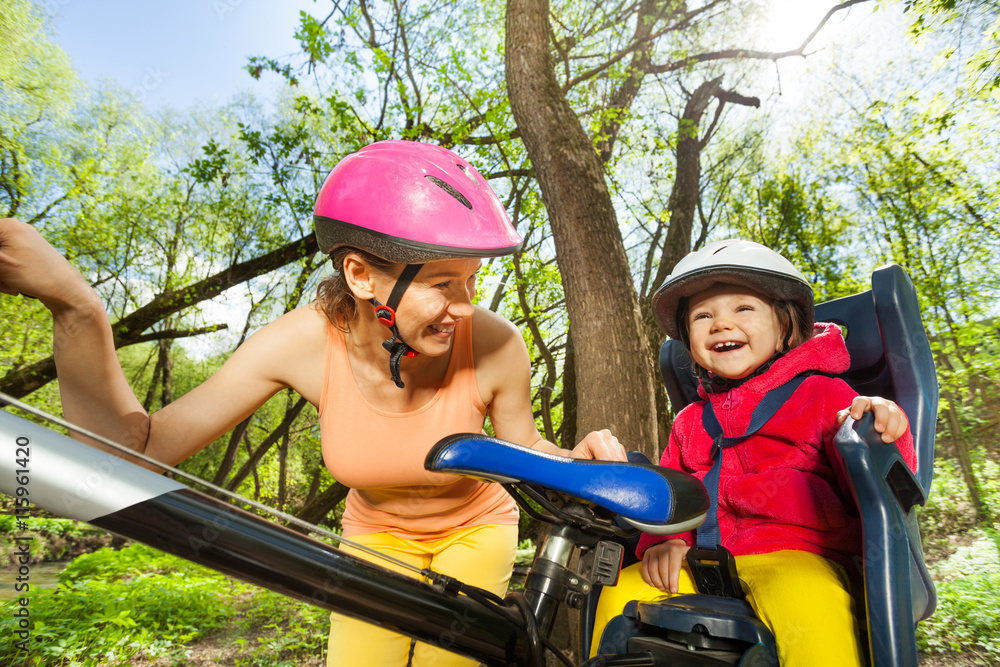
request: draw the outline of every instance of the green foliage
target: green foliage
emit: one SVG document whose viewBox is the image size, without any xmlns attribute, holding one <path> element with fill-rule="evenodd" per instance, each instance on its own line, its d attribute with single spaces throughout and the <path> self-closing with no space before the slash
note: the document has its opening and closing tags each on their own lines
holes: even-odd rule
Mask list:
<svg viewBox="0 0 1000 667">
<path fill-rule="evenodd" d="M 67 584 L 86 580 L 108 582 L 135 577 L 140 575 L 165 574 L 174 574 L 192 578 L 205 577 L 217 577 L 224 581 L 224 577 L 191 562 L 165 553 L 142 544 L 132 544 L 120 550 L 106 548 L 76 557 L 60 574 L 60 582 Z"/>
<path fill-rule="evenodd" d="M 210 183 L 220 176 L 225 177 L 224 169 L 229 149 L 221 148 L 213 138 L 202 148 L 206 158 L 193 160 L 186 171 L 192 175 L 198 183 L 203 184 Z"/>
<path fill-rule="evenodd" d="M 333 52 L 333 46 L 329 39 L 329 32 L 323 24 L 310 15 L 303 11 L 300 15 L 300 25 L 294 36 L 299 41 L 302 48 L 309 56 L 311 62 L 322 62 Z"/>
<path fill-rule="evenodd" d="M 6 216 L 16 214 L 28 198 L 51 183 L 30 163 L 33 158 L 53 158 L 61 153 L 59 142 L 51 135 L 56 124 L 65 120 L 70 112 L 79 84 L 65 52 L 53 42 L 47 20 L 37 6 L 24 0 L 1 0 L 0 5 L 0 158 L 0 212 Z M 26 143 L 32 143 L 37 150 L 28 149 Z"/>
<path fill-rule="evenodd" d="M 75 555 L 111 544 L 115 538 L 102 530 L 77 521 L 50 516 L 36 509 L 26 518 L 16 516 L 12 514 L 0 514 L 0 534 L 16 534 L 20 537 L 30 537 L 31 563 L 63 561 Z M 16 523 L 19 519 L 25 522 L 28 530 L 21 530 Z"/>
<path fill-rule="evenodd" d="M 82 666 L 128 665 L 141 656 L 148 658 L 168 657 L 180 665 L 188 645 L 196 639 L 224 631 L 242 648 L 236 664 L 272 667 L 282 667 L 300 664 L 303 657 L 323 654 L 328 628 L 328 612 L 228 578 L 197 565 L 139 544 L 133 544 L 121 550 L 103 549 L 77 558 L 60 574 L 61 585 L 55 590 L 31 590 L 30 599 L 32 638 L 29 652 L 19 651 L 11 641 L 0 646 L 0 663 L 7 665 Z M 0 605 L 0 631 L 8 637 L 15 637 L 17 600 Z"/>
<path fill-rule="evenodd" d="M 57 590 L 33 590 L 30 595 L 31 641 L 27 652 L 8 642 L 0 646 L 0 662 L 13 665 L 129 665 L 134 656 L 141 654 L 155 657 L 174 654 L 185 644 L 223 626 L 235 611 L 226 601 L 233 585 L 224 577 L 141 545 L 133 545 L 119 552 L 106 549 L 78 558 L 59 576 L 62 582 Z M 17 618 L 12 615 L 19 602 L 14 600 L 0 606 L 0 631 L 7 637 L 15 637 Z"/>
<path fill-rule="evenodd" d="M 928 562 L 936 562 L 947 558 L 955 549 L 959 536 L 967 533 L 975 528 L 976 520 L 974 509 L 968 499 L 968 492 L 954 461 L 950 461 L 938 459 L 935 463 L 935 473 L 927 503 L 919 512 L 919 521 L 925 556 Z"/>
<path fill-rule="evenodd" d="M 530 539 L 522 539 L 518 545 L 515 554 L 515 565 L 528 566 L 532 564 L 536 553 L 537 547 Z"/>
<path fill-rule="evenodd" d="M 26 520 L 31 530 L 56 535 L 63 535 L 72 534 L 81 535 L 93 533 L 99 530 L 76 521 L 57 517 L 46 517 L 32 516 Z M 0 533 L 9 533 L 20 532 L 16 527 L 17 518 L 12 515 L 0 514 Z"/>
<path fill-rule="evenodd" d="M 239 639 L 235 640 L 240 649 L 236 665 L 276 667 L 294 667 L 301 664 L 301 657 L 324 655 L 329 634 L 329 612 L 269 591 L 256 590 L 250 603 L 246 605 L 238 627 Z"/>
<path fill-rule="evenodd" d="M 904 8 L 911 21 L 910 32 L 916 39 L 938 38 L 945 42 L 940 48 L 940 58 L 944 60 L 959 60 L 958 68 L 964 70 L 968 77 L 967 83 L 974 95 L 988 95 L 1000 86 L 1000 12 L 994 0 L 904 0 Z"/>
<path fill-rule="evenodd" d="M 919 516 L 925 556 L 937 588 L 938 604 L 932 617 L 918 626 L 918 643 L 922 652 L 933 654 L 959 652 L 980 664 L 995 664 L 1000 654 L 1000 543 L 995 530 L 978 528 L 974 510 L 969 501 L 967 489 L 954 462 L 939 459 L 936 463 L 934 480 L 928 501 Z M 973 462 L 973 469 L 980 481 L 984 503 L 995 507 L 1000 501 L 1000 465 L 986 457 Z"/>
<path fill-rule="evenodd" d="M 982 532 L 973 533 L 976 540 L 969 545 L 961 547 L 949 558 L 933 568 L 937 582 L 938 604 L 933 616 L 919 625 L 917 637 L 921 651 L 931 654 L 955 652 L 965 654 L 977 664 L 990 665 L 1000 662 L 1000 560 L 997 542 Z"/>
</svg>

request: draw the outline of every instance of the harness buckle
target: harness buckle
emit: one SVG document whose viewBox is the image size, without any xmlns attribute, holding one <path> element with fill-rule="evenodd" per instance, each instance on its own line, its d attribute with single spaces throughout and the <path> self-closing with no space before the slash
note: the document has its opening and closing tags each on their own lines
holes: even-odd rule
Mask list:
<svg viewBox="0 0 1000 667">
<path fill-rule="evenodd" d="M 695 546 L 691 547 L 687 553 L 686 558 L 693 578 L 700 593 L 743 600 L 745 596 L 739 580 L 734 557 L 729 550 L 719 544 L 715 549 L 706 549 Z"/>
</svg>

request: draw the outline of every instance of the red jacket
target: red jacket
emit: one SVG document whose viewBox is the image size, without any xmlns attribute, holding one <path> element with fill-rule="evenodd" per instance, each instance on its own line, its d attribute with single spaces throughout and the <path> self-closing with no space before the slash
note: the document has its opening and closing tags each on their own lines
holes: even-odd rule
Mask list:
<svg viewBox="0 0 1000 667">
<path fill-rule="evenodd" d="M 861 525 L 843 470 L 837 462 L 833 441 L 838 428 L 837 412 L 849 406 L 856 394 L 843 380 L 817 375 L 808 377 L 780 410 L 755 435 L 725 451 L 718 492 L 718 516 L 722 544 L 735 555 L 767 553 L 789 549 L 815 553 L 847 565 L 861 550 Z M 818 322 L 815 336 L 777 360 L 766 372 L 725 393 L 707 394 L 699 388 L 700 397 L 710 400 L 725 436 L 741 436 L 746 432 L 752 412 L 767 391 L 808 370 L 837 374 L 848 370 L 851 361 L 838 326 Z M 659 465 L 689 472 L 702 479 L 712 466 L 711 452 L 713 441 L 702 426 L 703 400 L 683 408 L 674 421 L 668 446 Z M 651 545 L 676 537 L 694 545 L 694 532 L 669 536 L 642 535 L 636 552 L 640 558 Z M 910 430 L 895 442 L 910 468 L 916 470 L 916 457 Z"/>
</svg>

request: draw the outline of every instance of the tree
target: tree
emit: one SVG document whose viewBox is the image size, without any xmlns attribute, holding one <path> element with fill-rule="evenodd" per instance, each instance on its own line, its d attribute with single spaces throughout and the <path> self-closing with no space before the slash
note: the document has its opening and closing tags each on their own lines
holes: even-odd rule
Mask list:
<svg viewBox="0 0 1000 667">
<path fill-rule="evenodd" d="M 801 55 L 831 14 L 859 3 L 852 0 L 833 7 L 816 30 L 794 51 L 777 53 L 748 49 L 720 48 L 707 37 L 714 28 L 746 15 L 749 9 L 744 3 L 715 1 L 694 6 L 681 2 L 642 2 L 629 5 L 566 3 L 552 9 L 546 0 L 508 0 L 506 20 L 506 61 L 507 86 L 515 119 L 533 165 L 552 226 L 565 292 L 576 362 L 577 416 L 580 430 L 612 424 L 622 440 L 655 457 L 660 439 L 655 397 L 657 371 L 653 368 L 648 325 L 644 327 L 615 209 L 605 181 L 605 169 L 616 142 L 632 113 L 645 83 L 675 76 L 699 76 L 703 64 L 778 59 Z M 758 100 L 721 88 L 725 75 L 716 74 L 689 93 L 677 132 L 677 169 L 664 245 L 656 248 L 657 286 L 679 259 L 691 249 L 692 221 L 699 201 L 700 157 L 727 102 L 756 106 Z M 712 101 L 716 104 L 715 118 L 703 133 L 701 120 Z M 602 94 L 593 97 L 577 90 L 599 88 Z"/>
<path fill-rule="evenodd" d="M 863 80 L 858 74 L 840 73 L 830 84 L 831 91 L 823 96 L 825 108 L 808 120 L 809 131 L 801 133 L 789 154 L 778 157 L 794 177 L 777 201 L 790 201 L 780 209 L 809 223 L 780 226 L 785 230 L 807 229 L 812 256 L 822 262 L 810 261 L 805 253 L 800 265 L 833 268 L 824 282 L 837 290 L 866 279 L 861 270 L 878 263 L 897 262 L 907 270 L 916 285 L 936 362 L 941 397 L 937 455 L 955 459 L 980 524 L 988 528 L 996 523 L 975 470 L 976 460 L 997 454 L 996 396 L 1000 387 L 995 306 L 1000 290 L 1000 278 L 995 261 L 1000 251 L 1000 231 L 994 222 L 998 208 L 997 155 L 991 129 L 997 123 L 996 110 L 989 105 L 959 104 L 968 98 L 968 88 L 952 69 L 935 76 L 925 76 L 920 89 L 899 81 Z M 824 170 L 810 169 L 814 164 L 824 164 Z M 774 194 L 762 199 L 774 202 Z"/>
</svg>

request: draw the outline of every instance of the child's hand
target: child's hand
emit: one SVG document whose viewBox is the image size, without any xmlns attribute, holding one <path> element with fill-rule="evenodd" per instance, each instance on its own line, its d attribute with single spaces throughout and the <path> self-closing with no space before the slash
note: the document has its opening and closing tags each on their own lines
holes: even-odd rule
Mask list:
<svg viewBox="0 0 1000 667">
<path fill-rule="evenodd" d="M 908 420 L 904 412 L 893 401 L 879 397 L 856 396 L 852 402 L 851 406 L 838 412 L 838 423 L 842 424 L 849 414 L 855 420 L 860 419 L 864 412 L 873 412 L 875 417 L 875 429 L 882 434 L 882 440 L 886 443 L 894 442 L 905 433 L 908 426 Z"/>
<path fill-rule="evenodd" d="M 644 552 L 642 563 L 642 576 L 647 583 L 662 590 L 677 594 L 679 585 L 679 573 L 690 546 L 680 539 L 672 539 L 652 546 Z"/>
</svg>

